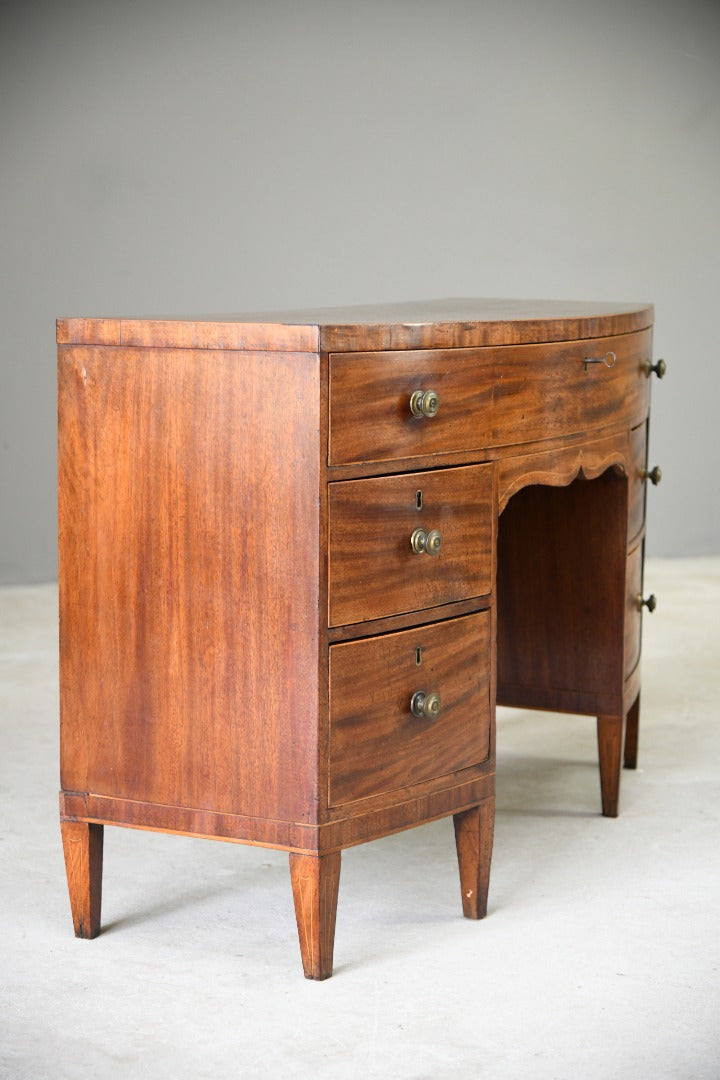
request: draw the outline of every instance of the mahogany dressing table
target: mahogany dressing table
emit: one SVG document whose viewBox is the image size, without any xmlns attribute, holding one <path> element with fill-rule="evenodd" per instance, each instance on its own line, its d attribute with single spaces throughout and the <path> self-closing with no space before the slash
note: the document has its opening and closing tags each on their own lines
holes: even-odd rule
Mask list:
<svg viewBox="0 0 720 1080">
<path fill-rule="evenodd" d="M 602 812 L 617 816 L 621 767 L 636 765 L 639 710 L 641 610 L 655 605 L 642 591 L 645 488 L 660 475 L 646 466 L 651 374 L 663 375 L 665 362 L 652 363 L 652 308 L 645 304 L 452 300 L 270 316 L 177 320 L 60 318 L 57 325 L 59 380 L 59 455 L 61 824 L 75 933 L 92 938 L 100 929 L 103 827 L 116 824 L 287 849 L 305 976 L 319 980 L 330 976 L 342 848 L 453 814 L 464 915 L 479 919 L 486 911 L 494 822 L 496 703 L 597 716 Z"/>
</svg>

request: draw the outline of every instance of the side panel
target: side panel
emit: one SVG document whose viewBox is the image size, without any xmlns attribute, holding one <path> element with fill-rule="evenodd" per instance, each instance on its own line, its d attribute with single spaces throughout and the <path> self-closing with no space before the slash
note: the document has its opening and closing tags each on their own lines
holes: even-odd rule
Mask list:
<svg viewBox="0 0 720 1080">
<path fill-rule="evenodd" d="M 297 821 L 314 821 L 317 782 L 319 503 L 319 358 L 313 354 L 253 353 L 84 346 L 59 348 L 59 501 L 61 709 L 61 776 L 63 789 L 218 812 Z"/>
</svg>

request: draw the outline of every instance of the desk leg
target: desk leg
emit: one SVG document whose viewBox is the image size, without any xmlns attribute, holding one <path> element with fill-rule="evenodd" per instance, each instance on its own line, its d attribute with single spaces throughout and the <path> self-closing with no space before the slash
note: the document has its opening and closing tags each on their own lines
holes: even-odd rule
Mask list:
<svg viewBox="0 0 720 1080">
<path fill-rule="evenodd" d="M 624 767 L 630 769 L 635 769 L 637 765 L 639 722 L 640 698 L 639 692 L 628 713 L 627 717 L 624 750 Z"/>
<path fill-rule="evenodd" d="M 487 902 L 494 831 L 495 797 L 491 796 L 477 806 L 454 815 L 454 825 L 461 886 L 463 913 L 465 917 L 475 919 L 483 918 L 487 912 Z"/>
<path fill-rule="evenodd" d="M 290 871 L 303 968 L 306 979 L 323 980 L 332 976 L 334 940 L 341 859 L 340 851 L 322 855 L 306 855 L 290 853 Z"/>
<path fill-rule="evenodd" d="M 100 932 L 103 852 L 103 825 L 61 820 L 61 830 L 66 870 L 75 935 L 80 938 L 95 938 Z"/>
<path fill-rule="evenodd" d="M 605 817 L 618 817 L 618 807 L 625 723 L 625 715 L 618 716 L 597 716 L 597 726 L 602 812 Z"/>
</svg>

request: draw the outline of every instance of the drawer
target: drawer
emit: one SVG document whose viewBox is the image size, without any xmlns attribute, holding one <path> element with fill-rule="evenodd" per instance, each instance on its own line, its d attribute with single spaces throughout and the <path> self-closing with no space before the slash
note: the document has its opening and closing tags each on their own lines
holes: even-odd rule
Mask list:
<svg viewBox="0 0 720 1080">
<path fill-rule="evenodd" d="M 625 626 L 624 661 L 624 673 L 626 678 L 631 675 L 640 659 L 641 639 L 641 613 L 638 609 L 637 598 L 642 592 L 642 577 L 643 545 L 639 544 L 628 556 L 626 575 L 626 603 Z"/>
<path fill-rule="evenodd" d="M 432 607 L 490 593 L 493 580 L 493 465 L 481 465 L 330 483 L 329 488 L 329 625 L 333 626 L 349 624 Z M 418 528 L 428 533 L 438 531 L 443 539 L 437 555 L 414 551 L 410 539 Z"/>
<path fill-rule="evenodd" d="M 477 449 L 547 439 L 641 418 L 647 410 L 649 383 L 643 364 L 651 356 L 651 330 L 619 336 L 548 344 L 449 350 L 332 354 L 330 358 L 330 423 L 328 460 L 330 465 L 388 460 Z M 434 416 L 413 416 L 410 403 L 414 392 L 431 390 L 440 402 Z M 618 359 L 610 369 L 604 363 L 584 364 L 587 357 L 601 358 L 612 351 Z"/>
<path fill-rule="evenodd" d="M 647 457 L 646 424 L 642 424 L 631 432 L 631 449 L 629 485 L 628 526 L 627 536 L 629 541 L 635 538 L 644 526 L 646 489 L 645 473 Z"/>
<path fill-rule="evenodd" d="M 337 805 L 441 777 L 487 760 L 489 753 L 491 707 L 490 696 L 490 613 L 482 612 L 438 624 L 330 647 L 329 804 Z M 433 718 L 417 717 L 410 706 L 417 691 L 440 696 L 440 710 Z"/>
</svg>

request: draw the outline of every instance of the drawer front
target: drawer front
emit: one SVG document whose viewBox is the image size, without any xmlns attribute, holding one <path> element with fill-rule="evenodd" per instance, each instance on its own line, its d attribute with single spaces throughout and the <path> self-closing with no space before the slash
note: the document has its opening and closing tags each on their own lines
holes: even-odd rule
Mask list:
<svg viewBox="0 0 720 1080">
<path fill-rule="evenodd" d="M 637 597 L 642 593 L 642 569 L 643 547 L 641 543 L 635 550 L 628 555 L 626 577 L 625 649 L 625 679 L 631 675 L 640 659 L 641 639 L 641 615 L 637 605 Z"/>
<path fill-rule="evenodd" d="M 482 612 L 438 624 L 330 647 L 329 801 L 332 806 L 399 789 L 481 763 L 488 758 L 490 733 L 490 613 Z M 410 705 L 416 692 L 440 695 L 440 711 L 431 719 L 414 715 Z"/>
<path fill-rule="evenodd" d="M 649 381 L 642 365 L 651 355 L 651 330 L 616 337 L 533 345 L 435 351 L 405 351 L 357 354 L 332 354 L 330 360 L 330 424 L 329 465 L 400 459 L 414 456 L 472 450 L 557 437 L 643 416 L 648 407 Z M 440 401 L 434 416 L 413 416 L 410 402 L 414 391 L 434 391 Z M 586 357 L 601 358 L 614 351 L 617 361 L 610 369 L 603 363 L 585 364 Z"/>
<path fill-rule="evenodd" d="M 329 624 L 334 627 L 427 608 L 491 593 L 493 577 L 493 465 L 482 465 L 331 483 L 329 487 L 330 536 L 329 541 Z M 410 541 L 415 531 L 421 529 L 428 533 L 439 531 L 443 540 L 438 555 L 414 551 Z"/>
<path fill-rule="evenodd" d="M 646 467 L 646 425 L 643 424 L 631 432 L 631 454 L 629 484 L 628 530 L 628 540 L 634 539 L 642 529 L 644 523 L 645 513 L 646 484 L 644 474 Z"/>
</svg>

